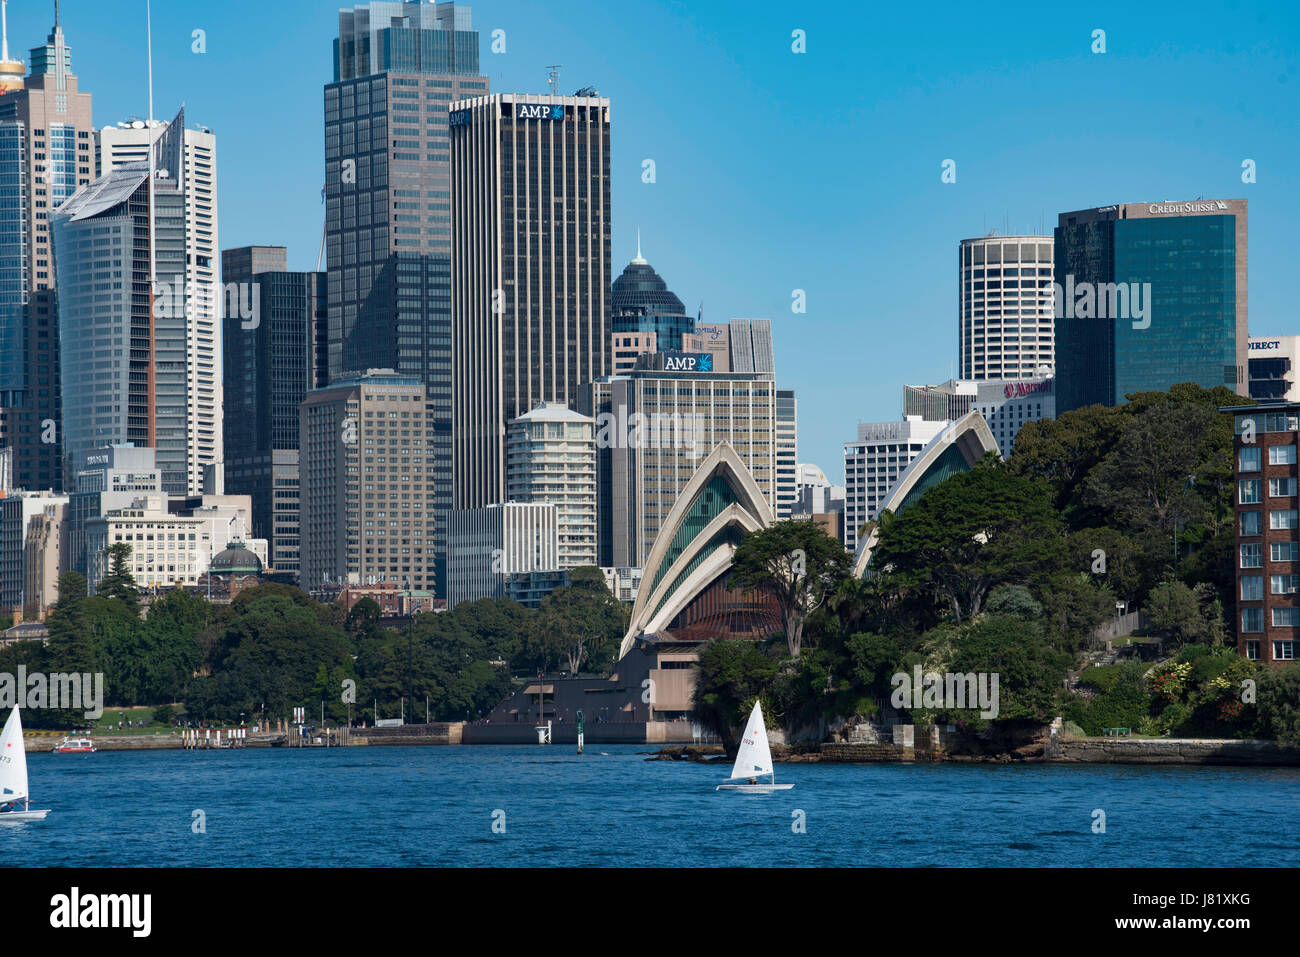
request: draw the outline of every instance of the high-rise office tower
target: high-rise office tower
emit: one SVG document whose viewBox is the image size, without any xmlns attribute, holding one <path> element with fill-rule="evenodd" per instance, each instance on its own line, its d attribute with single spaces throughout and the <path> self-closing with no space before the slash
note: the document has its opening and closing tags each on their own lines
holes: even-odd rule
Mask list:
<svg viewBox="0 0 1300 957">
<path fill-rule="evenodd" d="M 427 555 L 432 545 L 431 489 L 433 474 L 429 459 L 434 439 L 424 384 L 418 378 L 395 375 L 391 370 L 369 370 L 361 375 L 333 380 L 327 387 L 309 392 L 300 407 L 301 541 L 301 587 L 314 590 L 326 584 L 405 583 L 418 590 L 426 589 L 433 571 Z"/>
<path fill-rule="evenodd" d="M 7 450 L 12 472 L 7 481 L 13 487 L 57 489 L 64 486 L 58 327 L 50 222 L 54 210 L 93 177 L 91 93 L 80 91 L 56 8 L 56 20 L 45 44 L 31 50 L 29 76 L 20 62 L 9 58 L 6 34 L 0 56 L 0 346 L 0 450 Z"/>
<path fill-rule="evenodd" d="M 658 350 L 683 350 L 683 336 L 695 332 L 696 318 L 686 314 L 684 305 L 642 255 L 639 232 L 636 256 L 612 283 L 610 301 L 611 333 L 655 333 Z"/>
<path fill-rule="evenodd" d="M 776 416 L 775 425 L 776 447 L 776 479 L 777 491 L 774 512 L 778 520 L 789 519 L 796 503 L 798 492 L 797 402 L 794 391 L 777 389 L 776 394 Z"/>
<path fill-rule="evenodd" d="M 334 45 L 334 80 L 324 88 L 326 240 L 329 324 L 329 374 L 333 377 L 380 367 L 423 380 L 433 412 L 435 440 L 432 494 L 435 513 L 443 514 L 451 508 L 451 266 L 449 102 L 488 92 L 488 78 L 479 74 L 479 41 L 469 7 L 452 3 L 376 2 L 339 11 L 339 36 Z M 444 596 L 445 528 L 437 524 L 431 590 Z"/>
<path fill-rule="evenodd" d="M 1044 236 L 991 236 L 961 241 L 959 251 L 959 334 L 960 378 L 968 380 L 1019 380 L 1049 375 L 1054 363 L 1053 314 L 1053 243 Z"/>
<path fill-rule="evenodd" d="M 455 103 L 451 114 L 453 238 L 454 499 L 458 508 L 479 507 L 501 501 L 505 491 L 505 424 L 545 400 L 575 406 L 581 388 L 606 374 L 609 361 L 610 231 L 610 100 L 593 95 L 555 96 L 496 94 Z"/>
<path fill-rule="evenodd" d="M 851 552 L 856 552 L 860 541 L 859 533 L 865 523 L 876 520 L 878 507 L 903 473 L 929 442 L 941 433 L 950 423 L 945 421 L 927 421 L 918 416 L 907 416 L 901 421 L 858 425 L 856 441 L 844 444 L 845 488 L 844 545 Z"/>
<path fill-rule="evenodd" d="M 542 403 L 509 423 L 507 442 L 507 498 L 509 502 L 554 504 L 558 509 L 558 569 L 597 564 L 597 477 L 597 452 L 594 420 L 557 403 Z"/>
<path fill-rule="evenodd" d="M 176 479 L 166 477 L 173 457 L 184 453 L 184 493 L 194 495 L 203 492 L 204 469 L 223 461 L 222 382 L 219 320 L 217 167 L 215 134 L 203 127 L 188 130 L 183 106 L 171 122 L 137 120 L 102 129 L 97 135 L 97 173 L 101 176 L 132 163 L 148 163 L 150 145 L 154 151 L 154 168 L 179 191 L 183 203 L 179 231 L 185 247 L 181 268 L 166 270 L 156 262 L 153 296 L 158 312 L 183 313 L 185 340 L 183 354 L 155 357 L 160 382 L 182 373 L 186 391 L 175 394 L 184 404 L 184 429 L 160 425 L 156 439 L 165 485 L 170 492 Z M 157 224 L 160 230 L 172 231 L 175 227 L 171 221 Z M 158 400 L 170 399 L 160 390 Z"/>
<path fill-rule="evenodd" d="M 325 272 L 287 272 L 285 247 L 256 246 L 222 251 L 222 275 L 226 307 L 223 328 L 225 443 L 225 489 L 228 494 L 246 494 L 252 498 L 252 537 L 268 540 L 269 571 L 297 580 L 299 569 L 299 406 L 308 392 L 328 384 L 327 370 L 320 363 L 327 325 Z"/>
<path fill-rule="evenodd" d="M 1126 395 L 1141 391 L 1165 391 L 1177 383 L 1194 382 L 1208 389 L 1222 384 L 1244 396 L 1248 393 L 1247 199 L 1126 204 L 1062 213 L 1055 234 L 1057 414 L 1094 403 L 1114 405 L 1124 402 Z"/>
<path fill-rule="evenodd" d="M 164 493 L 189 495 L 192 455 L 186 439 L 192 430 L 189 414 L 191 328 L 182 296 L 155 289 L 151 279 L 151 258 L 156 276 L 185 274 L 187 247 L 183 227 L 185 202 L 177 181 L 160 169 L 155 172 L 151 214 L 149 167 L 145 161 L 119 167 L 78 190 L 54 215 L 54 248 L 57 270 L 64 450 L 70 473 L 86 450 L 125 442 L 155 449 Z"/>
</svg>

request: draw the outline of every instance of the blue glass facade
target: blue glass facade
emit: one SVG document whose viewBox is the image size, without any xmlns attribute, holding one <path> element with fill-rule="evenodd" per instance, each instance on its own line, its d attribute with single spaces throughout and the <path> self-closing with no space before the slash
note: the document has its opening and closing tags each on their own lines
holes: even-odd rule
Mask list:
<svg viewBox="0 0 1300 957">
<path fill-rule="evenodd" d="M 24 128 L 20 122 L 0 122 L 0 406 L 18 406 L 24 404 L 26 383 L 25 312 L 29 275 L 24 164 L 25 159 Z"/>
</svg>

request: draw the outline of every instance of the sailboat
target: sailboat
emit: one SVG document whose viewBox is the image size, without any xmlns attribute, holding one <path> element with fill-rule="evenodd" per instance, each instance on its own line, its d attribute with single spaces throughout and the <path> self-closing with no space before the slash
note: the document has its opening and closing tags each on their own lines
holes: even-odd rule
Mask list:
<svg viewBox="0 0 1300 957">
<path fill-rule="evenodd" d="M 15 705 L 0 734 L 0 822 L 44 820 L 50 810 L 31 810 L 30 806 L 25 748 L 19 711 Z M 23 810 L 2 810 L 7 806 L 21 800 L 23 804 Z"/>
<path fill-rule="evenodd" d="M 728 782 L 718 785 L 716 790 L 738 791 L 748 793 L 770 793 L 774 791 L 793 789 L 793 784 L 776 784 L 772 759 L 760 704 L 756 701 L 743 734 L 731 776 Z M 761 775 L 771 775 L 770 783 L 758 783 L 757 778 Z"/>
</svg>

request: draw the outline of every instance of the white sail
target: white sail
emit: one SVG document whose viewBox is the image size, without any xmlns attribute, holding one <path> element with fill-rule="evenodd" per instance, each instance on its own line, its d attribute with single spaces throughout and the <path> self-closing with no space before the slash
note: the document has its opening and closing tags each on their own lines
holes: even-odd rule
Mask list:
<svg viewBox="0 0 1300 957">
<path fill-rule="evenodd" d="M 772 759 L 764 722 L 759 703 L 756 701 L 741 740 L 732 774 L 731 780 L 744 779 L 773 773 Z"/>
<path fill-rule="evenodd" d="M 0 804 L 28 798 L 28 779 L 24 745 L 18 708 L 14 707 L 0 735 Z"/>
</svg>

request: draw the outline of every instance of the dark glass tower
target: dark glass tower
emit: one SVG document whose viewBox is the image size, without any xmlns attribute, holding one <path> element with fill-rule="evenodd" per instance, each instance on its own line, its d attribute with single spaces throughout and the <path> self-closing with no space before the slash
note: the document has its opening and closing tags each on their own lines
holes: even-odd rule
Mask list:
<svg viewBox="0 0 1300 957">
<path fill-rule="evenodd" d="M 1192 381 L 1208 389 L 1222 384 L 1245 396 L 1247 388 L 1247 200 L 1210 200 L 1189 202 L 1121 205 L 1060 214 L 1055 236 L 1057 414 L 1091 404 L 1116 405 L 1138 391 L 1166 391 L 1175 384 Z"/>
<path fill-rule="evenodd" d="M 222 252 L 222 276 L 227 292 L 223 323 L 225 452 L 225 492 L 252 496 L 252 536 L 268 540 L 268 567 L 287 580 L 297 580 L 300 569 L 299 502 L 299 406 L 309 391 L 325 386 L 327 375 L 318 350 L 326 323 L 326 276 L 322 272 L 286 272 L 285 247 L 245 247 Z"/>
<path fill-rule="evenodd" d="M 328 282 L 328 368 L 331 379 L 370 368 L 387 368 L 424 382 L 434 435 L 433 507 L 436 517 L 432 591 L 444 595 L 445 514 L 451 507 L 450 188 L 449 102 L 488 93 L 488 78 L 479 75 L 479 39 L 468 7 L 452 3 L 374 2 L 339 12 L 339 38 L 334 42 L 335 81 L 325 87 L 326 235 Z"/>
<path fill-rule="evenodd" d="M 683 349 L 682 336 L 694 332 L 695 318 L 686 314 L 682 301 L 668 288 L 666 283 L 642 256 L 638 237 L 638 255 L 627 265 L 621 275 L 613 282 L 611 292 L 611 333 L 653 332 L 657 334 L 657 348 L 661 351 Z"/>
</svg>

